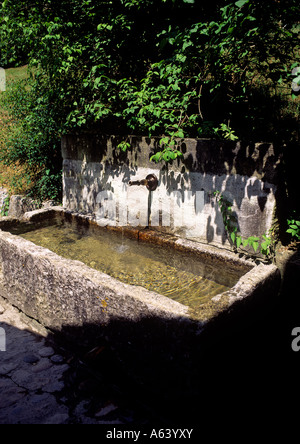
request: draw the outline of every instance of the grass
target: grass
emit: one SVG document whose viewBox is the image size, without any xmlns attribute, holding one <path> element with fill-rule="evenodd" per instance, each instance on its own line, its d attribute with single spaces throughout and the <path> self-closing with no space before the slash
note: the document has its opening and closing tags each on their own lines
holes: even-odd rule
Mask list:
<svg viewBox="0 0 300 444">
<path fill-rule="evenodd" d="M 0 161 L 0 187 L 3 187 L 7 189 L 10 195 L 15 194 L 26 194 L 30 186 L 31 180 L 26 165 L 21 165 L 17 163 L 13 165 L 7 165 Z M 0 93 L 0 154 L 3 154 L 7 148 L 7 142 L 9 138 L 17 128 L 18 123 L 13 120 L 9 114 L 1 104 L 1 95 L 5 94 L 5 91 Z M 10 68 L 5 70 L 6 78 L 6 89 L 9 90 L 11 82 L 22 80 L 28 78 L 27 65 L 16 68 Z"/>
<path fill-rule="evenodd" d="M 5 70 L 6 75 L 6 79 L 8 83 L 8 85 L 10 81 L 14 81 L 21 80 L 28 78 L 27 67 L 27 65 L 24 66 L 16 68 L 9 68 Z"/>
</svg>

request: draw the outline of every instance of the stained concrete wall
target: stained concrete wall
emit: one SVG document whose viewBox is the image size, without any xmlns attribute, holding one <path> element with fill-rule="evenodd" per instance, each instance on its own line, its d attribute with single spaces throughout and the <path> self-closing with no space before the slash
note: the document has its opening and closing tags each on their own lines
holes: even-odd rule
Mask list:
<svg viewBox="0 0 300 444">
<path fill-rule="evenodd" d="M 157 226 L 186 238 L 219 246 L 229 246 L 223 223 L 222 216 L 213 193 L 218 190 L 233 204 L 232 208 L 238 222 L 238 227 L 243 239 L 252 235 L 260 236 L 268 231 L 271 226 L 277 186 L 279 161 L 271 144 L 263 143 L 250 144 L 199 139 L 185 139 L 180 143 L 184 158 L 169 165 L 155 164 L 149 160 L 152 154 L 159 149 L 159 138 L 130 137 L 131 148 L 125 153 L 116 148 L 121 138 L 88 134 L 80 136 L 69 135 L 62 138 L 63 171 L 63 204 L 65 208 L 90 214 L 102 225 L 148 225 Z M 145 186 L 129 186 L 129 181 L 144 179 L 150 172 L 158 177 L 158 188 L 151 193 Z"/>
</svg>

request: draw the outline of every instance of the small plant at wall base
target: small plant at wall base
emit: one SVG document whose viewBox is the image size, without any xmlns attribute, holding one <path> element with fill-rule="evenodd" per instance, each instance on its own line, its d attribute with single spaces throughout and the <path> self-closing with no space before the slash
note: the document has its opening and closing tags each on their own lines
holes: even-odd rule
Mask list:
<svg viewBox="0 0 300 444">
<path fill-rule="evenodd" d="M 232 213 L 232 206 L 231 202 L 224 198 L 220 191 L 215 191 L 214 194 L 217 200 L 219 207 L 221 211 L 224 225 L 226 231 L 229 235 L 232 247 L 237 251 L 241 246 L 245 247 L 249 246 L 252 247 L 255 253 L 260 253 L 268 259 L 272 259 L 274 255 L 274 247 L 272 237 L 265 234 L 262 235 L 262 239 L 257 236 L 250 236 L 244 240 L 238 232 L 238 225 L 236 216 Z"/>
<path fill-rule="evenodd" d="M 285 231 L 290 234 L 292 238 L 292 245 L 296 245 L 295 246 L 300 244 L 300 220 L 297 220 L 294 215 L 294 217 L 292 218 L 287 220 L 288 227 L 290 227 Z"/>
</svg>

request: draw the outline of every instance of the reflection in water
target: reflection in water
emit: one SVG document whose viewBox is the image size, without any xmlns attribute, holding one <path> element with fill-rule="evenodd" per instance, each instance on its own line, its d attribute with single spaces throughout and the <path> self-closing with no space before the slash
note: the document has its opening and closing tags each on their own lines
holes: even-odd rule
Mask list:
<svg viewBox="0 0 300 444">
<path fill-rule="evenodd" d="M 213 296 L 229 289 L 235 282 L 227 282 L 223 285 L 214 282 L 214 274 L 221 270 L 214 270 L 212 266 L 207 266 L 191 256 L 158 246 L 139 242 L 137 240 L 129 239 L 115 233 L 109 233 L 104 230 L 96 234 L 85 231 L 78 231 L 70 226 L 62 225 L 54 225 L 22 234 L 22 237 L 50 250 L 66 258 L 82 261 L 89 266 L 131 285 L 137 285 L 166 296 L 194 308 L 207 301 Z"/>
</svg>

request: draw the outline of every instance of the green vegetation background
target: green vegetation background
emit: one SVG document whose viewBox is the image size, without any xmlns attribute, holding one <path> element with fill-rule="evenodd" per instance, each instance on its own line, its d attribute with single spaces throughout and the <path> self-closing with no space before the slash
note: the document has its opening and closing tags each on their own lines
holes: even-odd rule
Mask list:
<svg viewBox="0 0 300 444">
<path fill-rule="evenodd" d="M 128 134 L 161 136 L 160 148 L 152 156 L 153 162 L 172 162 L 181 155 L 180 140 L 184 137 L 205 137 L 273 143 L 277 154 L 283 155 L 282 169 L 285 185 L 281 199 L 280 217 L 286 220 L 296 210 L 293 220 L 300 220 L 296 167 L 299 156 L 299 102 L 300 68 L 298 0 L 267 0 L 263 2 L 244 0 L 233 2 L 213 0 L 208 4 L 191 0 L 83 0 L 32 0 L 20 1 L 5 0 L 0 7 L 0 65 L 7 70 L 7 90 L 0 94 L 0 160 L 1 164 L 0 181 L 11 190 L 28 194 L 39 200 L 61 198 L 61 170 L 60 135 L 71 132 L 92 131 L 123 136 L 123 141 L 118 148 L 125 150 L 129 148 Z"/>
</svg>

